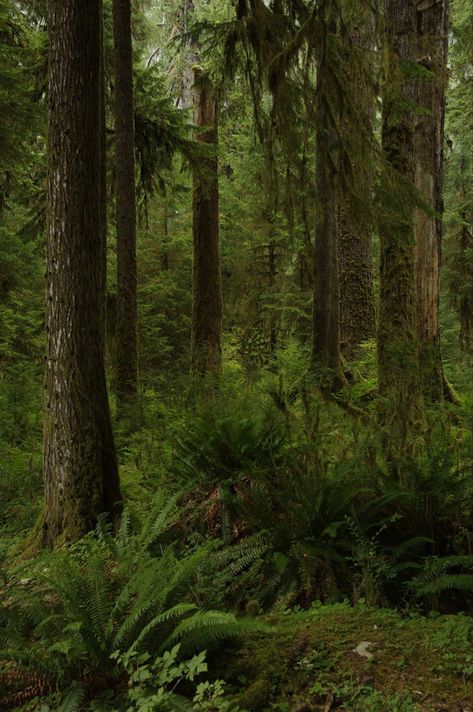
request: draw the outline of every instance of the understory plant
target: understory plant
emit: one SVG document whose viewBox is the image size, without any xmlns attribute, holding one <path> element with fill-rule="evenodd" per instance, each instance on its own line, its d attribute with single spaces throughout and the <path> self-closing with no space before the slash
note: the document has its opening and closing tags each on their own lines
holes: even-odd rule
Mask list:
<svg viewBox="0 0 473 712">
<path fill-rule="evenodd" d="M 104 689 L 126 686 L 129 675 L 124 662 L 136 655 L 162 656 L 173 648 L 184 659 L 225 639 L 261 630 L 264 626 L 255 619 L 237 618 L 231 613 L 201 609 L 192 599 L 191 588 L 213 547 L 211 543 L 191 553 L 180 555 L 172 544 L 159 544 L 175 522 L 177 499 L 163 493 L 153 514 L 140 533 L 133 534 L 125 511 L 117 538 L 102 523 L 94 533 L 67 550 L 44 555 L 17 574 L 12 576 L 3 590 L 0 617 L 0 659 L 3 670 L 0 680 L 0 695 L 3 707 L 14 708 L 42 691 L 67 693 L 73 689 L 78 700 L 98 697 Z"/>
</svg>

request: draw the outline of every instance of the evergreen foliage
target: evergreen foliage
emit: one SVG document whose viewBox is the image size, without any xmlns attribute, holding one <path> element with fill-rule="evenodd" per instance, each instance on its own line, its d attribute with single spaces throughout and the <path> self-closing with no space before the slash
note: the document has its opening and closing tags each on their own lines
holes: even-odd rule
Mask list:
<svg viewBox="0 0 473 712">
<path fill-rule="evenodd" d="M 413 2 L 357 0 L 142 0 L 133 3 L 132 30 L 133 57 L 138 337 L 138 392 L 129 407 L 120 403 L 116 377 L 117 297 L 114 194 L 119 154 L 115 156 L 112 2 L 102 2 L 104 66 L 91 80 L 101 87 L 101 149 L 86 164 L 101 180 L 79 216 L 90 217 L 92 199 L 101 194 L 101 221 L 107 209 L 107 274 L 100 272 L 100 315 L 82 313 L 82 326 L 98 323 L 97 349 L 103 349 L 124 509 L 111 527 L 108 512 L 86 519 L 91 532 L 70 545 L 57 538 L 54 551 L 39 551 L 44 514 L 42 468 L 44 329 L 44 244 L 46 240 L 48 139 L 46 127 L 49 9 L 86 7 L 80 0 L 0 1 L 0 708 L 42 712 L 49 710 L 193 710 L 203 712 L 322 709 L 426 711 L 473 694 L 471 644 L 473 509 L 472 383 L 473 261 L 473 9 L 469 0 L 451 0 L 444 151 L 434 150 L 443 208 L 415 189 L 423 165 L 416 154 L 416 128 L 443 121 L 419 100 L 422 88 L 441 93 L 446 77 L 435 72 L 421 9 Z M 416 305 L 415 220 L 442 241 L 441 285 L 426 284 L 442 323 L 434 357 L 443 395 L 430 399 L 423 383 L 430 356 L 418 341 L 420 318 Z M 196 252 L 202 259 L 224 299 L 218 363 L 207 389 L 190 375 Z M 68 401 L 60 425 L 86 405 L 93 414 L 70 440 L 89 461 L 113 456 L 113 436 L 86 449 L 86 429 L 107 411 L 92 389 L 88 396 L 57 381 L 48 393 Z M 205 143 L 210 127 L 192 125 L 192 77 L 196 68 L 212 82 L 218 107 L 218 142 Z M 209 198 L 209 178 L 218 184 L 219 203 L 211 227 L 220 238 L 220 254 L 208 265 L 209 222 L 192 205 Z M 92 512 L 93 486 L 72 492 L 60 477 L 54 490 Z M 376 665 L 357 657 L 358 644 L 372 639 Z M 321 317 L 331 335 L 329 353 L 318 345 Z M 98 244 L 85 229 L 79 236 L 87 258 Z M 79 197 L 64 186 L 65 209 L 77 209 Z M 399 31 L 397 7 L 407 11 L 410 34 Z M 75 253 L 73 247 L 63 263 L 49 267 L 62 275 Z M 52 347 L 64 344 L 69 325 L 63 324 Z M 66 459 L 66 444 L 57 442 L 56 463 Z M 444 679 L 453 688 L 429 692 Z M 70 313 L 83 303 L 75 294 Z M 56 304 L 65 302 L 66 284 Z M 389 692 L 402 680 L 402 692 Z"/>
<path fill-rule="evenodd" d="M 178 556 L 171 545 L 156 545 L 176 517 L 176 499 L 161 497 L 141 532 L 135 535 L 130 532 L 128 514 L 124 513 L 116 540 L 102 523 L 95 534 L 80 541 L 70 550 L 42 557 L 16 573 L 4 588 L 0 628 L 2 645 L 0 659 L 7 663 L 5 682 L 23 676 L 24 688 L 32 678 L 40 681 L 45 690 L 68 690 L 63 703 L 65 709 L 79 708 L 82 700 L 95 696 L 126 678 L 125 657 L 146 653 L 163 655 L 179 643 L 181 656 L 208 649 L 218 641 L 263 630 L 265 626 L 252 619 L 237 618 L 231 613 L 200 610 L 189 595 L 196 578 L 212 548 L 210 544 L 182 557 Z M 3 693 L 3 704 L 11 706 L 13 699 L 22 699 L 22 689 L 9 696 L 7 688 Z"/>
</svg>

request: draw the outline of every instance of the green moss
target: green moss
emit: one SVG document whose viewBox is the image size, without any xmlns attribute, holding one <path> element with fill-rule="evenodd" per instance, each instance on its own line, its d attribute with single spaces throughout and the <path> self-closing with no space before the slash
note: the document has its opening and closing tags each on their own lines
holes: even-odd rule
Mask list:
<svg viewBox="0 0 473 712">
<path fill-rule="evenodd" d="M 247 689 L 240 698 L 240 704 L 246 709 L 253 711 L 264 709 L 268 703 L 271 689 L 268 680 L 263 677 L 255 680 Z"/>
<path fill-rule="evenodd" d="M 448 710 L 460 699 L 473 699 L 473 669 L 468 638 L 472 623 L 468 616 L 440 616 L 434 620 L 415 614 L 405 617 L 390 609 L 369 609 L 363 605 L 336 604 L 332 606 L 315 607 L 306 612 L 277 614 L 270 618 L 274 633 L 270 636 L 260 636 L 246 643 L 225 667 L 227 673 L 240 688 L 239 704 L 250 711 L 267 710 L 298 709 L 298 705 L 319 709 L 333 694 L 346 711 L 365 712 L 372 709 L 400 712 L 409 712 L 414 709 L 429 712 L 442 702 Z M 370 641 L 374 659 L 369 661 L 354 651 L 362 641 Z M 426 703 L 419 701 L 419 689 Z"/>
</svg>

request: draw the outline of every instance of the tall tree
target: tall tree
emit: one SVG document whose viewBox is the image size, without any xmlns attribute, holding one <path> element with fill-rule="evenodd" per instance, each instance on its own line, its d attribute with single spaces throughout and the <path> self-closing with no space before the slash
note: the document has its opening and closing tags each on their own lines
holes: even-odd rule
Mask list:
<svg viewBox="0 0 473 712">
<path fill-rule="evenodd" d="M 368 207 L 373 193 L 373 159 L 371 155 L 369 139 L 374 129 L 375 102 L 373 49 L 374 45 L 374 16 L 371 8 L 364 14 L 358 7 L 356 19 L 346 43 L 345 58 L 346 91 L 350 100 L 344 103 L 345 114 L 349 104 L 352 112 L 356 111 L 356 116 L 341 117 L 341 131 L 349 153 L 341 166 L 342 172 L 355 171 L 356 190 L 340 181 L 338 218 L 339 224 L 340 321 L 340 340 L 343 356 L 349 360 L 359 355 L 361 344 L 375 337 L 375 316 L 372 249 L 373 238 L 372 221 Z"/>
<path fill-rule="evenodd" d="M 25 50 L 28 45 L 28 36 L 24 18 L 20 9 L 13 0 L 0 0 L 0 80 L 2 88 L 0 95 L 0 135 L 1 139 L 0 166 L 0 219 L 12 180 L 13 169 L 25 152 L 25 145 L 32 132 L 38 129 L 37 113 L 32 100 L 33 90 L 29 76 L 24 66 L 24 58 Z"/>
<path fill-rule="evenodd" d="M 440 299 L 440 270 L 443 200 L 443 158 L 446 86 L 448 75 L 447 65 L 449 0 L 424 0 L 417 5 L 417 60 L 430 74 L 417 80 L 416 93 L 417 110 L 414 145 L 415 159 L 415 184 L 427 209 L 415 209 L 414 231 L 415 236 L 416 289 L 417 333 L 420 350 L 421 373 L 426 397 L 435 400 L 440 400 L 449 393 L 444 376 L 440 348 L 439 305 Z"/>
<path fill-rule="evenodd" d="M 462 0 L 453 0 L 451 7 L 451 43 L 449 57 L 452 79 L 449 85 L 447 123 L 446 188 L 448 204 L 448 235 L 449 239 L 448 278 L 448 286 L 452 302 L 458 315 L 460 324 L 459 341 L 461 349 L 471 353 L 471 329 L 473 322 L 473 179 L 473 84 L 472 80 L 473 56 L 471 38 L 473 34 L 473 7 Z"/>
<path fill-rule="evenodd" d="M 116 198 L 117 263 L 116 376 L 116 388 L 120 406 L 134 397 L 137 391 L 138 354 L 137 349 L 137 284 L 136 229 L 135 164 L 133 67 L 131 24 L 131 0 L 113 0 L 113 24 L 115 71 L 115 102 Z"/>
<path fill-rule="evenodd" d="M 92 528 L 99 514 L 105 511 L 113 516 L 118 513 L 120 494 L 117 464 L 107 395 L 104 362 L 103 282 L 105 253 L 102 194 L 101 85 L 101 0 L 49 0 L 49 127 L 48 150 L 48 217 L 46 271 L 46 322 L 47 344 L 45 379 L 44 464 L 45 505 L 43 541 L 50 546 L 58 540 L 73 540 Z"/>
<path fill-rule="evenodd" d="M 198 62 L 198 50 L 196 42 L 193 38 L 188 38 L 184 46 L 181 58 L 182 66 L 180 69 L 180 75 L 179 106 L 185 109 L 189 109 L 193 106 L 194 94 L 194 77 L 193 66 Z M 180 0 L 182 3 L 178 10 L 178 14 L 177 23 L 179 27 L 179 32 L 185 35 L 189 32 L 192 22 L 195 9 L 194 4 L 194 0 Z"/>
<path fill-rule="evenodd" d="M 423 418 L 423 402 L 420 385 L 416 330 L 413 211 L 414 206 L 413 185 L 415 176 L 414 153 L 414 120 L 416 37 L 416 0 L 386 0 L 385 73 L 383 92 L 382 142 L 385 164 L 385 174 L 382 186 L 383 219 L 380 231 L 380 308 L 378 332 L 378 351 L 380 410 L 381 420 L 386 426 L 396 453 L 402 456 L 410 449 Z"/>
<path fill-rule="evenodd" d="M 222 304 L 219 228 L 219 193 L 217 148 L 218 144 L 218 104 L 216 91 L 207 74 L 200 67 L 195 67 L 194 100 L 194 122 L 197 128 L 196 139 L 207 144 L 213 153 L 202 159 L 202 168 L 194 172 L 193 201 L 193 285 L 191 361 L 194 375 L 217 374 L 220 369 L 221 356 Z"/>
<path fill-rule="evenodd" d="M 321 4 L 320 17 L 323 30 L 321 34 L 317 74 L 316 101 L 316 199 L 315 282 L 313 314 L 313 339 L 312 362 L 314 369 L 321 371 L 323 387 L 329 390 L 336 389 L 344 380 L 341 362 L 340 339 L 340 309 L 339 286 L 337 198 L 338 170 L 338 135 L 334 120 L 338 113 L 337 90 L 333 72 L 333 59 L 330 55 L 333 37 L 336 33 L 335 8 L 331 0 L 326 0 Z"/>
</svg>

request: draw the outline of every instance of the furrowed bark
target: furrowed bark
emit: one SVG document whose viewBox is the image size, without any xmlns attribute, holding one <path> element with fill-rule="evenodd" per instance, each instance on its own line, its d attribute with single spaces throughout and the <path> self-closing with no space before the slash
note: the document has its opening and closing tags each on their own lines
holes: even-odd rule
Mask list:
<svg viewBox="0 0 473 712">
<path fill-rule="evenodd" d="M 420 381 L 416 327 L 414 243 L 413 213 L 415 201 L 412 188 L 415 176 L 414 151 L 414 109 L 415 83 L 412 72 L 416 54 L 416 0 L 386 0 L 386 50 L 387 64 L 383 96 L 382 144 L 386 168 L 381 195 L 384 212 L 380 233 L 380 310 L 378 332 L 378 353 L 380 412 L 380 421 L 386 427 L 392 454 L 396 457 L 404 457 L 411 451 L 422 431 L 424 423 L 423 402 Z"/>
<path fill-rule="evenodd" d="M 342 185 L 339 195 L 339 261 L 340 283 L 340 340 L 343 356 L 349 361 L 359 356 L 361 352 L 360 345 L 374 338 L 376 333 L 373 279 L 372 248 L 373 237 L 372 220 L 369 214 L 369 205 L 373 197 L 372 163 L 370 149 L 365 140 L 366 152 L 360 155 L 359 150 L 348 158 L 352 163 L 352 169 L 356 177 L 356 192 L 368 205 L 361 209 L 348 189 Z M 348 53 L 346 64 L 346 70 L 351 85 L 349 89 L 358 106 L 358 120 L 361 125 L 355 125 L 353 116 L 342 121 L 342 130 L 349 145 L 364 140 L 360 133 L 366 130 L 372 133 L 374 128 L 375 97 L 371 79 L 366 73 L 370 70 L 374 73 L 371 59 L 363 58 L 367 65 L 363 73 L 354 64 L 355 59 Z M 351 39 L 356 46 L 366 48 L 366 55 L 374 46 L 374 25 L 373 20 L 364 27 L 354 28 Z"/>
<path fill-rule="evenodd" d="M 333 93 L 334 91 L 327 48 L 327 36 L 322 44 L 317 76 L 316 178 L 316 199 L 317 205 L 315 255 L 314 263 L 315 271 L 314 284 L 312 369 L 320 376 L 321 387 L 329 392 L 335 390 L 344 383 L 340 346 L 340 315 L 337 208 L 337 181 L 338 159 L 336 146 L 338 138 L 330 117 L 334 112 Z M 336 32 L 334 24 L 330 19 L 325 3 L 322 11 L 322 19 L 327 22 L 327 32 Z"/>
<path fill-rule="evenodd" d="M 120 492 L 117 465 L 107 395 L 104 364 L 104 316 L 105 235 L 102 196 L 103 186 L 101 132 L 101 0 L 49 0 L 49 126 L 48 149 L 48 216 L 46 270 L 46 321 L 47 343 L 45 374 L 44 456 L 43 462 L 45 506 L 42 540 L 45 545 L 77 539 L 95 526 L 98 515 L 107 510 L 114 518 L 119 514 Z"/>
<path fill-rule="evenodd" d="M 133 66 L 131 24 L 131 0 L 113 0 L 113 18 L 115 78 L 116 216 L 117 246 L 117 309 L 116 332 L 116 387 L 119 410 L 136 396 L 138 379 L 137 318 L 137 283 L 135 174 Z"/>
<path fill-rule="evenodd" d="M 221 364 L 222 301 L 219 232 L 219 196 L 217 148 L 218 142 L 218 110 L 216 93 L 208 78 L 200 69 L 195 68 L 195 102 L 194 123 L 199 129 L 196 133 L 196 139 L 208 144 L 216 150 L 214 154 L 202 160 L 202 169 L 194 174 L 193 197 L 193 288 L 192 321 L 191 366 L 194 375 L 203 376 L 210 374 L 218 375 Z"/>
<path fill-rule="evenodd" d="M 428 400 L 439 401 L 452 393 L 444 377 L 440 346 L 439 306 L 440 302 L 440 276 L 443 200 L 443 157 L 445 110 L 445 96 L 447 80 L 448 24 L 448 0 L 419 0 L 417 4 L 417 61 L 430 72 L 432 76 L 419 79 L 416 86 L 417 111 L 414 142 L 415 160 L 415 184 L 427 209 L 416 208 L 414 222 L 415 243 L 417 336 L 419 340 L 421 371 L 425 396 Z"/>
</svg>

